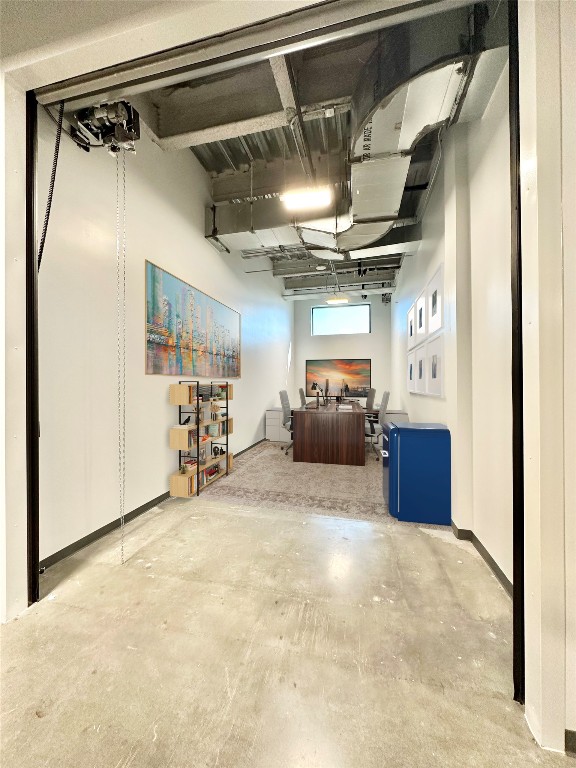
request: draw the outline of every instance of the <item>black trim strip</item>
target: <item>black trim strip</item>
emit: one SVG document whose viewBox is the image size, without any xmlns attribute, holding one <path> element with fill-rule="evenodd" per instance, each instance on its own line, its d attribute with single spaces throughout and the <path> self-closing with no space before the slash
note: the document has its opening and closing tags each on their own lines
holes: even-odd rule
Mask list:
<svg viewBox="0 0 576 768">
<path fill-rule="evenodd" d="M 452 521 L 452 530 L 457 539 L 470 541 L 474 546 L 496 577 L 509 596 L 513 597 L 513 586 L 512 584 L 484 546 L 481 541 L 477 538 L 473 531 L 466 529 L 459 529 Z"/>
<path fill-rule="evenodd" d="M 245 453 L 258 445 L 264 442 L 266 442 L 266 438 L 262 438 L 262 439 L 251 445 L 239 452 L 234 454 L 234 458 L 236 458 L 241 455 Z"/>
<path fill-rule="evenodd" d="M 565 733 L 565 749 L 566 753 L 576 756 L 576 731 L 566 730 Z"/>
<path fill-rule="evenodd" d="M 25 248 L 26 268 L 26 444 L 27 492 L 27 588 L 29 605 L 39 600 L 39 430 L 38 337 L 38 281 L 36 247 L 36 216 L 35 206 L 37 143 L 37 102 L 33 91 L 26 91 L 26 167 L 25 171 L 26 219 L 26 244 Z"/>
<path fill-rule="evenodd" d="M 43 570 L 68 557 L 103 537 L 112 531 L 120 527 L 120 517 L 109 523 L 59 551 L 42 560 L 39 564 L 39 568 Z M 127 513 L 124 518 L 126 524 L 170 497 L 169 492 L 165 492 L 154 499 Z"/>
<path fill-rule="evenodd" d="M 512 392 L 513 509 L 513 671 L 514 700 L 523 704 L 525 699 L 525 607 L 524 580 L 525 558 L 524 538 L 525 534 L 524 509 L 524 440 L 523 417 L 523 355 L 522 332 L 522 261 L 521 236 L 520 155 L 519 72 L 518 1 L 514 0 L 509 3 L 509 100 L 511 211 L 511 289 L 512 311 L 512 363 L 511 370 Z"/>
</svg>

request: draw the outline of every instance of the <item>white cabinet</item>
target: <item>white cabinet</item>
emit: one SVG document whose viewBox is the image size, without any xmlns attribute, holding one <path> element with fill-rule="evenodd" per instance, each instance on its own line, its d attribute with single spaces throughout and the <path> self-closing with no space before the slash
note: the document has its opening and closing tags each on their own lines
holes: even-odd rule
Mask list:
<svg viewBox="0 0 576 768">
<path fill-rule="evenodd" d="M 274 408 L 266 411 L 266 439 L 273 442 L 290 442 L 290 432 L 283 427 L 282 422 L 282 408 Z"/>
</svg>

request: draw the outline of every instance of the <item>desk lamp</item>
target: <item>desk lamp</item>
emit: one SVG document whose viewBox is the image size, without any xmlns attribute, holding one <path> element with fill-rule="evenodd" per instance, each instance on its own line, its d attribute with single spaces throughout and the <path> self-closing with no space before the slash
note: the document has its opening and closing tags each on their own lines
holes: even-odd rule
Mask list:
<svg viewBox="0 0 576 768">
<path fill-rule="evenodd" d="M 317 382 L 313 382 L 311 386 L 311 390 L 316 392 L 317 404 L 317 408 L 319 405 L 319 396 L 321 392 L 323 400 L 323 401 L 325 405 L 325 402 L 324 393 L 322 389 L 318 384 Z"/>
</svg>

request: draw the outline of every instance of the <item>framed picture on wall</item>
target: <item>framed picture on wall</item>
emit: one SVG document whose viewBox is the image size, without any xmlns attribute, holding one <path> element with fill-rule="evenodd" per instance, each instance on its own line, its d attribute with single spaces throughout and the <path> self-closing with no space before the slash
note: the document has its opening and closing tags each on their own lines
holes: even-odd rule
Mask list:
<svg viewBox="0 0 576 768">
<path fill-rule="evenodd" d="M 241 349 L 240 328 L 241 318 L 239 313 L 153 263 L 146 261 L 146 374 L 178 375 L 229 379 L 240 377 L 240 357 Z"/>
<path fill-rule="evenodd" d="M 407 388 L 409 392 L 414 392 L 416 387 L 416 376 L 415 363 L 416 357 L 414 351 L 410 351 L 407 356 Z"/>
<path fill-rule="evenodd" d="M 443 291 L 443 271 L 441 266 L 431 279 L 428 284 L 426 292 L 427 300 L 427 329 L 429 334 L 435 333 L 443 327 L 443 314 L 444 310 Z"/>
<path fill-rule="evenodd" d="M 416 342 L 419 343 L 423 341 L 426 337 L 428 332 L 427 327 L 426 298 L 426 291 L 424 290 L 417 299 L 415 303 Z"/>
<path fill-rule="evenodd" d="M 426 394 L 426 345 L 422 345 L 415 350 L 415 366 L 414 370 L 415 374 L 415 390 L 417 393 Z"/>
<path fill-rule="evenodd" d="M 415 305 L 412 305 L 409 310 L 407 314 L 407 348 L 409 349 L 413 348 L 416 342 L 416 333 L 415 320 L 416 310 Z"/>
<path fill-rule="evenodd" d="M 442 333 L 435 337 L 426 343 L 426 390 L 427 394 L 435 396 L 443 396 L 444 358 L 444 338 Z"/>
</svg>

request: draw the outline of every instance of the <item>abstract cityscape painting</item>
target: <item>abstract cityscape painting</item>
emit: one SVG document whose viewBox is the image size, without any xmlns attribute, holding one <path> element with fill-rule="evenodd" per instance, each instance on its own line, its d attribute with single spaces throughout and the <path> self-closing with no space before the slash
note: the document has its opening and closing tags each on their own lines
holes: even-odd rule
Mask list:
<svg viewBox="0 0 576 768">
<path fill-rule="evenodd" d="M 306 360 L 306 396 L 315 396 L 316 390 L 312 390 L 312 384 L 317 383 L 326 396 L 334 396 L 367 397 L 371 384 L 371 359 L 329 359 L 325 360 Z"/>
<path fill-rule="evenodd" d="M 150 262 L 146 261 L 146 373 L 216 378 L 240 378 L 240 314 Z"/>
</svg>

